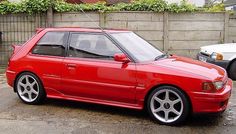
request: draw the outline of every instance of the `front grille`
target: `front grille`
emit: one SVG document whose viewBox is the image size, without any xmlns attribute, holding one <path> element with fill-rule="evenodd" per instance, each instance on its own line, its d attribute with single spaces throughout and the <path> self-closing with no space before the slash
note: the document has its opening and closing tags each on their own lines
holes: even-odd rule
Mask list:
<svg viewBox="0 0 236 134">
<path fill-rule="evenodd" d="M 210 55 L 203 52 L 200 52 L 200 54 L 205 56 L 209 57 Z"/>
</svg>

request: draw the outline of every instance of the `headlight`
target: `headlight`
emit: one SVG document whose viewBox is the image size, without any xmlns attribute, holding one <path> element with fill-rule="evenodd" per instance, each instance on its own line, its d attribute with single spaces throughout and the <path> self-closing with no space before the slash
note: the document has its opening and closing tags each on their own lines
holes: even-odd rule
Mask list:
<svg viewBox="0 0 236 134">
<path fill-rule="evenodd" d="M 222 81 L 217 81 L 219 82 L 213 82 L 213 84 L 214 84 L 216 89 L 218 90 L 222 88 L 224 84 Z"/>
<path fill-rule="evenodd" d="M 205 82 L 203 83 L 203 87 L 202 87 L 204 91 L 209 92 L 215 92 L 215 91 L 223 88 L 224 84 L 222 81 L 219 81 L 215 82 Z"/>
<path fill-rule="evenodd" d="M 213 59 L 218 60 L 223 60 L 223 55 L 219 53 L 213 52 L 210 57 Z"/>
</svg>

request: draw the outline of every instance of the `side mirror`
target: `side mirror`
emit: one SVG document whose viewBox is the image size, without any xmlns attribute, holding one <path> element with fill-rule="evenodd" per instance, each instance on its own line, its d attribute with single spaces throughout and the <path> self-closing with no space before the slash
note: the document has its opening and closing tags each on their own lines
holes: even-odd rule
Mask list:
<svg viewBox="0 0 236 134">
<path fill-rule="evenodd" d="M 120 62 L 127 63 L 131 61 L 129 59 L 125 54 L 121 53 L 117 53 L 119 54 L 114 54 L 114 60 Z"/>
</svg>

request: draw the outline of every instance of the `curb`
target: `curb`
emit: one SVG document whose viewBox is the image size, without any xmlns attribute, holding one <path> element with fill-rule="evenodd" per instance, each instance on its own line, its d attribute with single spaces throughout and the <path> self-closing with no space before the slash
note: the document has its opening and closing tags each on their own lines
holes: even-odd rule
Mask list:
<svg viewBox="0 0 236 134">
<path fill-rule="evenodd" d="M 0 66 L 0 75 L 4 74 L 6 70 L 4 69 L 6 68 L 1 68 Z"/>
</svg>

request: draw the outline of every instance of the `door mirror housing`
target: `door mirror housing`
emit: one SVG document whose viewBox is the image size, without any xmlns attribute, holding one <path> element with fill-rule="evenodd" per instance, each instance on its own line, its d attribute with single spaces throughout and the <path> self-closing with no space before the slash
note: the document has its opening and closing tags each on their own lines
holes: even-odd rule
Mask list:
<svg viewBox="0 0 236 134">
<path fill-rule="evenodd" d="M 120 62 L 126 63 L 130 62 L 130 60 L 125 54 L 121 53 L 116 53 L 118 54 L 114 54 L 114 60 Z"/>
</svg>

